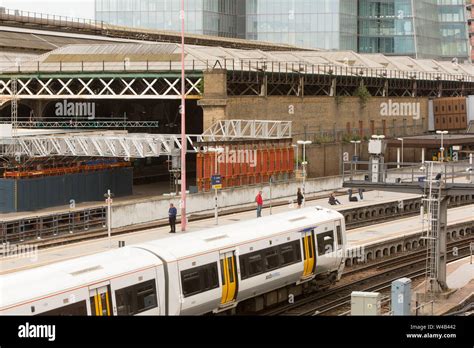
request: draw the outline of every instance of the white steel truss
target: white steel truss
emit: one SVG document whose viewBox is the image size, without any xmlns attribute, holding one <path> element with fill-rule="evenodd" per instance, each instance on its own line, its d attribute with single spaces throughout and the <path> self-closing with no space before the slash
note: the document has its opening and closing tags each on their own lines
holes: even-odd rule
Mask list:
<svg viewBox="0 0 474 348">
<path fill-rule="evenodd" d="M 18 121 L 17 124 L 18 128 L 32 128 L 36 129 L 40 128 L 49 129 L 60 129 L 77 128 L 82 129 L 89 128 L 87 129 L 114 128 L 154 128 L 159 126 L 160 122 L 158 121 L 120 121 L 116 120 L 112 121 L 78 121 L 72 120 L 70 121 L 56 121 L 52 122 L 32 121 Z M 0 124 L 8 124 L 12 121 L 4 121 L 0 120 Z"/>
<path fill-rule="evenodd" d="M 18 87 L 16 96 L 20 99 L 65 99 L 70 98 L 95 99 L 180 99 L 180 90 L 181 78 L 178 76 L 173 77 L 167 76 L 155 77 L 157 76 L 147 77 L 128 76 L 122 77 L 84 77 L 80 76 L 74 77 L 18 77 L 17 80 Z M 203 76 L 186 77 L 186 97 L 189 99 L 199 99 L 202 95 L 202 87 Z M 13 96 L 12 79 L 8 78 L 0 79 L 0 99 Z"/>
<path fill-rule="evenodd" d="M 284 139 L 292 137 L 292 121 L 274 121 L 252 120 L 220 120 L 214 124 L 201 135 L 205 141 L 226 141 L 240 139 L 262 139 L 260 140 Z"/>
<path fill-rule="evenodd" d="M 181 141 L 180 137 L 176 135 L 148 134 L 121 134 L 110 132 L 95 132 L 91 134 L 75 134 L 40 136 L 28 136 L 13 138 L 0 138 L 0 156 L 22 158 L 20 157 L 39 158 L 57 156 L 86 157 L 143 158 L 165 156 L 175 156 L 181 148 Z M 192 144 L 197 140 L 195 136 L 187 136 L 186 141 L 186 145 L 189 152 L 195 152 L 198 150 Z"/>
<path fill-rule="evenodd" d="M 39 158 L 56 156 L 87 157 L 143 158 L 165 156 L 178 156 L 182 145 L 181 135 L 128 133 L 125 131 L 67 133 L 61 134 L 7 137 L 0 138 L 0 157 L 31 158 Z M 223 120 L 216 123 L 201 135 L 186 135 L 186 148 L 188 152 L 199 152 L 198 143 L 213 141 L 229 141 L 242 139 L 271 140 L 291 138 L 291 121 Z"/>
</svg>

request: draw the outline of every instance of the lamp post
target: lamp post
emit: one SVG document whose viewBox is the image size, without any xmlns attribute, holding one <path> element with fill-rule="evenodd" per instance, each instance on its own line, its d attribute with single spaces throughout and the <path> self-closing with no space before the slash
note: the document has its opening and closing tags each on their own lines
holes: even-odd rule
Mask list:
<svg viewBox="0 0 474 348">
<path fill-rule="evenodd" d="M 299 147 L 300 146 L 292 144 L 294 145 L 291 146 L 294 148 L 296 148 L 296 162 L 295 169 L 296 173 L 299 169 Z"/>
<path fill-rule="evenodd" d="M 302 164 L 303 172 L 303 198 L 303 207 L 305 204 L 305 192 L 306 174 L 306 164 L 307 166 L 306 157 L 306 145 L 308 145 L 312 144 L 312 141 L 303 141 L 301 140 L 297 142 L 299 146 L 300 145 L 303 145 L 303 160 Z"/>
<path fill-rule="evenodd" d="M 403 167 L 404 161 L 404 139 L 402 138 L 397 138 L 398 141 L 401 141 L 401 164 Z M 398 163 L 397 168 L 400 168 L 400 166 Z M 399 160 L 399 159 L 400 158 L 396 159 Z M 400 163 L 400 161 L 397 162 Z"/>
<path fill-rule="evenodd" d="M 357 154 L 357 145 L 362 143 L 361 142 L 359 139 L 358 141 L 352 140 L 354 141 L 350 141 L 350 143 L 354 144 L 354 156 L 357 157 L 358 157 Z M 355 172 L 357 172 L 357 161 L 354 162 L 356 162 L 355 165 Z"/>
<path fill-rule="evenodd" d="M 446 131 L 436 131 L 437 134 L 441 135 L 441 141 L 440 154 L 441 152 L 440 158 L 440 162 L 444 162 L 444 135 L 446 135 L 450 132 Z"/>
<path fill-rule="evenodd" d="M 186 137 L 185 100 L 186 96 L 185 79 L 185 34 L 184 36 L 185 28 L 185 13 L 184 0 L 181 0 L 181 9 L 180 13 L 181 25 L 181 146 L 181 215 L 181 230 L 182 232 L 186 231 L 186 223 L 187 225 L 186 216 L 186 163 L 187 141 Z"/>
<path fill-rule="evenodd" d="M 215 164 L 214 171 L 215 175 L 219 175 L 218 162 L 219 153 L 225 152 L 223 148 L 208 148 L 208 152 L 216 153 L 215 154 Z M 215 225 L 218 225 L 218 190 L 219 189 L 215 188 L 215 198 L 214 196 L 215 202 Z"/>
</svg>

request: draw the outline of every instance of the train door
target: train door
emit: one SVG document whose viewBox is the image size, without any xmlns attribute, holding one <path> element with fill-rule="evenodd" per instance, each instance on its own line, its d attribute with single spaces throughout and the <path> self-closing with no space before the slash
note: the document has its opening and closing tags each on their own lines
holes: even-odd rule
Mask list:
<svg viewBox="0 0 474 348">
<path fill-rule="evenodd" d="M 222 289 L 221 306 L 226 306 L 232 303 L 236 300 L 238 291 L 237 266 L 236 259 L 234 251 L 223 253 L 220 256 L 220 266 L 222 285 Z"/>
<path fill-rule="evenodd" d="M 91 309 L 91 316 L 113 316 L 112 296 L 111 295 L 110 285 L 109 284 L 96 288 L 89 288 L 90 303 Z"/>
<path fill-rule="evenodd" d="M 316 261 L 315 247 L 314 230 L 310 230 L 302 232 L 303 257 L 304 261 L 304 271 L 302 277 L 304 279 L 310 278 L 314 275 L 315 271 Z"/>
</svg>

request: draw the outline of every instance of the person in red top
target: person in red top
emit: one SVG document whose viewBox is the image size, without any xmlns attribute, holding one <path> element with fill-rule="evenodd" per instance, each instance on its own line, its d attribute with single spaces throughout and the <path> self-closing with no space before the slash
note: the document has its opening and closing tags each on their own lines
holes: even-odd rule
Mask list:
<svg viewBox="0 0 474 348">
<path fill-rule="evenodd" d="M 258 191 L 260 192 L 258 193 L 255 200 L 257 204 L 257 218 L 261 217 L 261 213 L 263 206 L 263 204 L 262 191 Z"/>
</svg>

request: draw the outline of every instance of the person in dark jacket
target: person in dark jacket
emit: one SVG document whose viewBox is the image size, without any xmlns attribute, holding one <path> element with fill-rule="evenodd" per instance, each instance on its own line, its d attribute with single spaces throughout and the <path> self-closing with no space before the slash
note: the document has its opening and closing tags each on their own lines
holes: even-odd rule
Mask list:
<svg viewBox="0 0 474 348">
<path fill-rule="evenodd" d="M 169 221 L 170 227 L 171 229 L 169 233 L 176 233 L 176 227 L 175 229 L 176 222 L 177 210 L 171 202 L 168 214 L 169 216 Z"/>
<path fill-rule="evenodd" d="M 297 199 L 298 209 L 300 209 L 302 205 L 304 198 L 304 197 L 301 191 L 301 188 L 298 188 L 297 195 Z"/>
<path fill-rule="evenodd" d="M 332 193 L 329 198 L 329 204 L 332 205 L 341 205 L 340 201 L 335 197 L 335 193 Z"/>
</svg>

